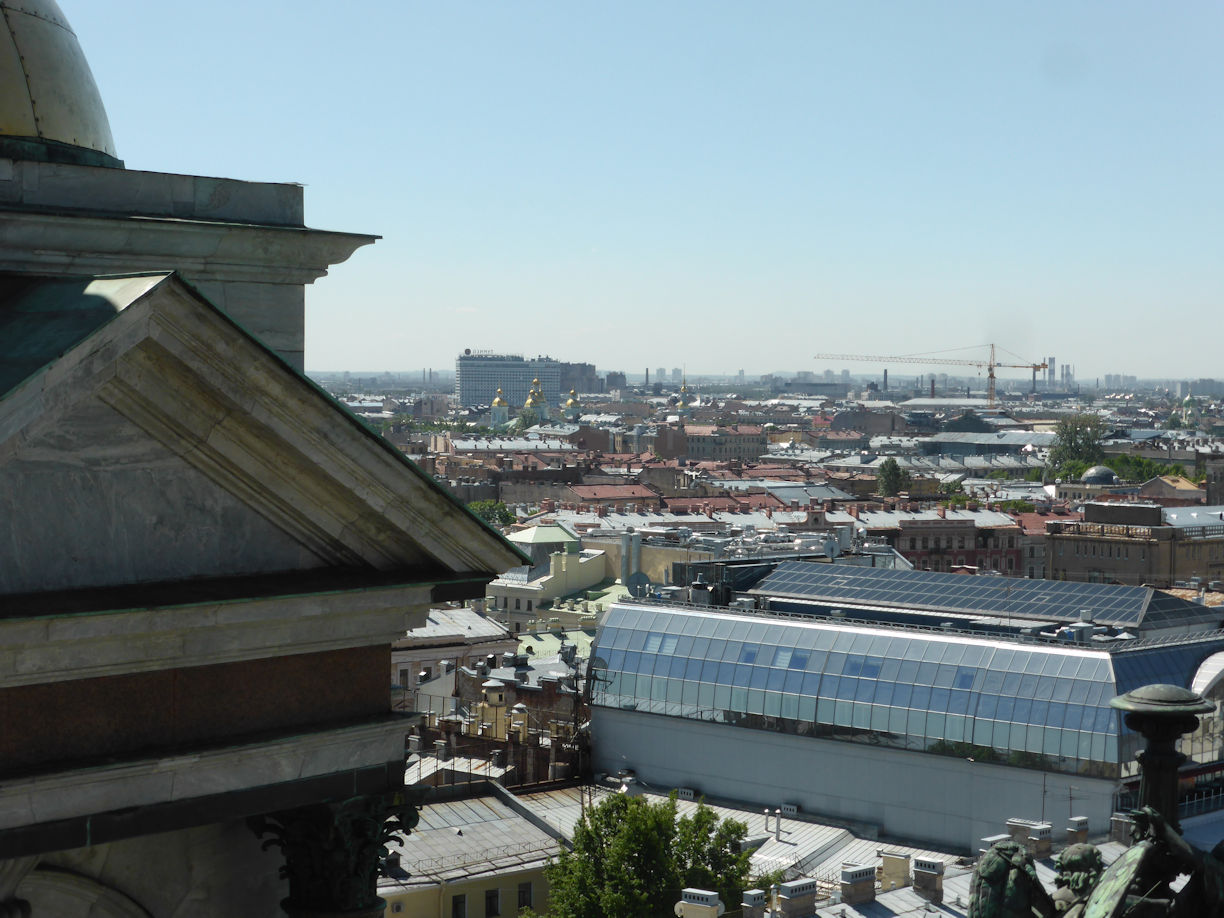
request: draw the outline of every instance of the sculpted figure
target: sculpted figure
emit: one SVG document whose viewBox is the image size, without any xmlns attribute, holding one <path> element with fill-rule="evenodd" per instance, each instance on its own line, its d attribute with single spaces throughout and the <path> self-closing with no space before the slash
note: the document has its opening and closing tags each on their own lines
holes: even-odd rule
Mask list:
<svg viewBox="0 0 1224 918">
<path fill-rule="evenodd" d="M 1189 874 L 1189 879 L 1172 900 L 1167 914 L 1181 918 L 1224 918 L 1224 842 L 1217 844 L 1210 853 L 1202 851 L 1189 843 L 1163 819 L 1159 813 L 1150 807 L 1132 812 L 1137 834 L 1154 843 L 1162 857 L 1164 874 L 1171 878 L 1179 874 Z"/>
<path fill-rule="evenodd" d="M 1039 881 L 1032 857 L 1024 846 L 1014 841 L 1008 840 L 999 842 L 983 855 L 974 871 L 967 918 L 1054 918 L 1056 911 L 1054 903 Z"/>
<path fill-rule="evenodd" d="M 1055 880 L 1056 890 L 1052 897 L 1056 911 L 1063 918 L 1081 918 L 1088 900 L 1104 870 L 1104 863 L 1099 850 L 1092 844 L 1076 844 L 1068 847 L 1059 854 L 1056 863 L 1058 872 Z"/>
</svg>

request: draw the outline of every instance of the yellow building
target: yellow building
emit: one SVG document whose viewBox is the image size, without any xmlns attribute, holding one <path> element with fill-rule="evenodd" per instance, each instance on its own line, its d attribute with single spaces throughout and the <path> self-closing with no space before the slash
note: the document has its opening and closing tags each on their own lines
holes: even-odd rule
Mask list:
<svg viewBox="0 0 1224 918">
<path fill-rule="evenodd" d="M 379 880 L 379 894 L 388 904 L 386 914 L 430 918 L 492 918 L 516 915 L 526 907 L 543 914 L 548 903 L 544 866 L 558 851 L 560 832 L 540 820 L 529 821 L 507 802 L 510 796 L 505 790 L 492 789 L 488 795 L 430 804 L 422 809 L 418 827 L 400 843 L 390 846 L 392 856 L 388 872 L 394 875 Z M 403 869 L 398 869 L 394 858 L 398 856 Z"/>
</svg>

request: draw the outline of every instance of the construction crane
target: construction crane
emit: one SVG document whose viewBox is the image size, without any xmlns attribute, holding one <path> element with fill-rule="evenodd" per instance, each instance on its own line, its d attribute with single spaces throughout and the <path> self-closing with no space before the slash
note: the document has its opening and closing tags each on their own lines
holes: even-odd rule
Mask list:
<svg viewBox="0 0 1224 918">
<path fill-rule="evenodd" d="M 816 354 L 813 359 L 844 360 L 854 360 L 878 362 L 891 362 L 939 365 L 969 366 L 987 369 L 987 393 L 988 407 L 995 408 L 996 396 L 996 376 L 995 371 L 997 367 L 1029 369 L 1033 372 L 1034 392 L 1036 387 L 1036 371 L 1047 369 L 1049 365 L 1045 362 L 1020 364 L 1001 363 L 996 360 L 996 345 L 990 344 L 990 355 L 988 360 L 984 361 L 955 358 L 941 358 L 937 356 L 889 355 L 833 354 Z"/>
</svg>

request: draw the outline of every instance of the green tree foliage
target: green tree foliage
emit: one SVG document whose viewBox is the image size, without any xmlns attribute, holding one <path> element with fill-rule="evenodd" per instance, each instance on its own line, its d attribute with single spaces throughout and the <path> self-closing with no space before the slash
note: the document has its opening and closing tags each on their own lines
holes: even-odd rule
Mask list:
<svg viewBox="0 0 1224 918">
<path fill-rule="evenodd" d="M 503 502 L 492 500 L 471 501 L 467 506 L 470 511 L 491 526 L 507 526 L 515 522 L 516 518 L 513 512 L 509 510 Z"/>
<path fill-rule="evenodd" d="M 677 819 L 676 798 L 654 803 L 640 797 L 613 794 L 591 809 L 574 830 L 572 851 L 563 850 L 545 870 L 550 885 L 549 918 L 670 918 L 685 886 L 717 890 L 725 903 L 737 904 L 749 876 L 749 854 L 739 850 L 747 831 L 745 824 L 732 820 L 721 820 L 702 803 L 694 814 Z"/>
<path fill-rule="evenodd" d="M 894 458 L 890 457 L 882 462 L 877 471 L 877 488 L 881 496 L 895 496 L 910 485 L 910 477 L 908 473 L 902 470 Z"/>
<path fill-rule="evenodd" d="M 1101 443 L 1107 431 L 1106 423 L 1098 415 L 1078 413 L 1059 420 L 1055 430 L 1055 440 L 1049 455 L 1048 465 L 1066 478 L 1068 474 L 1061 474 L 1069 463 L 1085 463 L 1089 466 L 1099 463 L 1105 458 Z"/>
</svg>

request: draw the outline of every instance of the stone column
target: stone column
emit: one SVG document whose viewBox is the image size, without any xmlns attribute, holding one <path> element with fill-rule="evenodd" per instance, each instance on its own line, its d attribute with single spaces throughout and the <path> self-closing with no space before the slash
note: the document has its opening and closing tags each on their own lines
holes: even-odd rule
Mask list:
<svg viewBox="0 0 1224 918">
<path fill-rule="evenodd" d="M 337 802 L 315 804 L 248 819 L 248 824 L 258 837 L 269 836 L 262 847 L 279 846 L 286 861 L 280 872 L 289 882 L 289 895 L 281 904 L 289 918 L 378 918 L 384 914 L 385 902 L 377 894 L 377 882 L 387 843 L 400 840 L 417 824 L 423 792 L 406 789 L 400 792 L 360 796 Z"/>
</svg>

